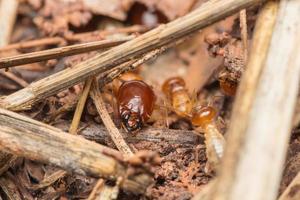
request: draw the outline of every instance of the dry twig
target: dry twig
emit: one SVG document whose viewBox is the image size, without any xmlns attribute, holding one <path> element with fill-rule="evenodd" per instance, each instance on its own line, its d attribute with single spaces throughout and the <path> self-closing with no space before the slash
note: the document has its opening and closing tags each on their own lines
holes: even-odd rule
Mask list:
<svg viewBox="0 0 300 200">
<path fill-rule="evenodd" d="M 2 107 L 12 110 L 20 110 L 29 109 L 34 103 L 54 94 L 75 84 L 83 80 L 92 75 L 110 70 L 120 64 L 142 55 L 152 50 L 173 42 L 217 21 L 238 11 L 239 10 L 258 3 L 263 2 L 263 0 L 226 0 L 222 1 L 216 0 L 211 0 L 189 14 L 165 25 L 162 25 L 130 41 L 113 48 L 92 58 L 80 63 L 71 69 L 67 69 L 41 80 L 31 84 L 31 85 L 2 99 L 0 103 Z"/>
<path fill-rule="evenodd" d="M 20 156 L 46 163 L 52 164 L 68 171 L 72 171 L 79 174 L 105 178 L 115 180 L 119 177 L 123 177 L 126 173 L 127 168 L 123 163 L 121 153 L 109 148 L 73 135 L 64 132 L 56 128 L 39 122 L 29 118 L 6 110 L 0 109 L 0 145 L 2 149 Z M 122 182 L 121 187 L 126 190 L 136 193 L 143 193 L 147 187 L 151 183 L 151 179 L 147 172 L 143 172 L 131 176 Z"/>
<path fill-rule="evenodd" d="M 115 46 L 130 40 L 134 38 L 134 36 L 125 36 L 127 37 L 122 37 L 115 39 L 108 39 L 92 42 L 79 44 L 68 46 L 51 49 L 47 50 L 24 54 L 14 56 L 0 59 L 0 68 L 6 68 L 21 65 L 38 62 L 44 61 L 46 60 L 59 58 L 88 52 L 98 50 Z"/>
<path fill-rule="evenodd" d="M 116 127 L 113 122 L 109 114 L 106 109 L 104 101 L 98 87 L 97 86 L 96 80 L 94 80 L 90 94 L 93 100 L 99 114 L 113 141 L 116 146 L 124 156 L 126 158 L 128 158 L 133 155 L 133 153 Z"/>
<path fill-rule="evenodd" d="M 111 36 L 115 34 L 130 34 L 141 33 L 145 32 L 149 30 L 148 28 L 142 25 L 132 25 L 134 26 L 124 27 L 108 30 L 104 30 L 88 32 L 75 34 L 67 36 L 66 37 L 67 40 L 70 41 L 76 42 L 77 41 L 81 41 L 91 37 L 96 36 L 103 38 L 108 37 L 106 36 Z"/>
<path fill-rule="evenodd" d="M 167 142 L 171 144 L 192 145 L 200 144 L 204 144 L 204 139 L 202 134 L 200 135 L 195 131 L 183 130 L 165 129 L 148 127 L 147 129 L 146 127 L 139 131 L 139 133 L 135 136 L 129 135 L 120 130 L 123 138 L 129 143 L 134 144 L 143 141 L 153 142 L 154 143 Z M 107 142 L 111 140 L 110 136 L 107 130 L 104 126 L 93 123 L 85 124 L 87 123 L 82 123 L 80 130 L 78 134 L 89 140 L 95 141 L 102 144 L 107 144 Z M 66 121 L 60 121 L 60 123 L 53 125 L 63 130 L 68 130 L 68 126 Z"/>
<path fill-rule="evenodd" d="M 122 33 L 126 34 L 137 33 L 141 33 L 146 31 L 148 29 L 143 26 L 137 25 L 133 26 L 111 30 L 96 31 L 83 33 L 75 34 L 70 35 L 65 38 L 59 37 L 51 37 L 38 39 L 27 41 L 22 41 L 14 44 L 10 44 L 2 47 L 0 48 L 0 52 L 6 51 L 14 49 L 20 49 L 31 48 L 40 46 L 55 45 L 61 45 L 66 43 L 67 42 L 74 42 L 85 41 L 86 37 L 87 38 L 98 36 L 95 38 L 102 39 L 106 37 L 106 36 L 110 36 L 113 34 Z"/>
<path fill-rule="evenodd" d="M 27 41 L 22 41 L 14 44 L 10 44 L 2 47 L 0 48 L 0 52 L 2 52 L 15 49 L 23 49 L 36 47 L 41 46 L 53 45 L 57 45 L 65 43 L 65 41 L 63 38 L 59 37 L 48 37 L 44 38 Z"/>
<path fill-rule="evenodd" d="M 272 200 L 276 199 L 279 184 L 285 156 L 291 130 L 291 121 L 298 91 L 300 68 L 300 56 L 295 56 L 300 54 L 299 38 L 300 30 L 300 18 L 294 17 L 299 14 L 300 6 L 300 1 L 281 0 L 279 8 L 278 17 L 276 20 L 277 15 L 278 1 L 269 1 L 265 6 L 256 24 L 256 28 L 253 40 L 253 44 L 247 68 L 241 82 L 234 105 L 231 123 L 228 130 L 228 144 L 223 161 L 223 165 L 220 172 L 217 183 L 209 199 L 228 200 L 238 200 L 242 199 L 247 200 Z"/>
<path fill-rule="evenodd" d="M 247 18 L 246 9 L 244 9 L 240 11 L 240 20 L 241 36 L 243 45 L 244 57 L 245 63 L 247 62 L 248 56 L 248 40 L 247 23 Z"/>
<path fill-rule="evenodd" d="M 84 88 L 81 94 L 76 107 L 72 122 L 70 126 L 69 133 L 73 134 L 77 134 L 77 130 L 79 125 L 82 114 L 87 98 L 90 91 L 91 86 L 93 78 L 90 78 L 85 81 L 85 83 Z"/>
<path fill-rule="evenodd" d="M 57 170 L 50 175 L 46 177 L 39 183 L 32 186 L 29 186 L 29 189 L 34 190 L 36 190 L 48 187 L 49 186 L 56 182 L 58 180 L 62 178 L 66 175 L 67 175 L 67 172 L 63 170 Z"/>
<path fill-rule="evenodd" d="M 4 0 L 0 1 L 0 43 L 0 47 L 2 47 L 8 44 L 10 40 L 11 32 L 12 32 L 16 17 L 17 13 L 17 10 L 19 2 L 18 0 L 11 0 L 7 1 Z"/>
<path fill-rule="evenodd" d="M 13 73 L 9 71 L 5 71 L 0 69 L 0 74 L 13 81 L 22 87 L 27 87 L 29 84 L 24 80 Z"/>
</svg>

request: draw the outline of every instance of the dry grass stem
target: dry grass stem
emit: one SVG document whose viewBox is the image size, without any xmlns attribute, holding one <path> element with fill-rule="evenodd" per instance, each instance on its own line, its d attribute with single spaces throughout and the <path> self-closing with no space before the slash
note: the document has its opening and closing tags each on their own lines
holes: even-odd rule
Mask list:
<svg viewBox="0 0 300 200">
<path fill-rule="evenodd" d="M 116 127 L 109 114 L 105 106 L 105 104 L 102 96 L 99 89 L 96 85 L 97 85 L 96 80 L 94 80 L 94 84 L 92 84 L 91 92 L 90 93 L 91 97 L 93 100 L 98 112 L 114 143 L 119 150 L 124 156 L 124 157 L 128 158 L 133 155 L 133 153 L 129 147 L 119 131 Z"/>
<path fill-rule="evenodd" d="M 246 9 L 244 9 L 240 11 L 240 21 L 241 35 L 243 47 L 244 53 L 244 58 L 245 62 L 247 62 L 248 56 L 248 39 L 247 22 L 247 16 Z"/>
<path fill-rule="evenodd" d="M 44 61 L 52 59 L 55 59 L 68 56 L 84 53 L 88 52 L 107 48 L 115 46 L 121 44 L 134 38 L 134 36 L 125 36 L 127 37 L 122 37 L 115 39 L 107 39 L 98 41 L 79 44 L 56 48 L 30 53 L 13 56 L 12 57 L 0 58 L 0 68 L 6 68 L 21 65 Z"/>
<path fill-rule="evenodd" d="M 70 126 L 69 133 L 72 134 L 77 134 L 77 130 L 79 125 L 82 114 L 87 98 L 90 91 L 91 86 L 93 78 L 88 78 L 85 82 L 83 90 L 79 98 L 74 114 L 72 122 Z"/>
<path fill-rule="evenodd" d="M 29 84 L 24 80 L 13 73 L 9 71 L 5 71 L 0 69 L 0 74 L 13 81 L 19 85 L 24 88 L 28 86 Z"/>
<path fill-rule="evenodd" d="M 4 47 L 5 46 L 9 43 L 11 35 L 15 22 L 15 21 L 17 14 L 17 10 L 19 2 L 18 0 L 8 0 L 10 1 L 5 0 L 1 0 L 0 3 L 0 47 Z"/>
</svg>

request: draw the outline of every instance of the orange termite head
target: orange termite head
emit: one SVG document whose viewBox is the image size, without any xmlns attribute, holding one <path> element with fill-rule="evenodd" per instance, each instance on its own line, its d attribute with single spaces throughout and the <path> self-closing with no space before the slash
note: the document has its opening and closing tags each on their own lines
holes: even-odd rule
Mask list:
<svg viewBox="0 0 300 200">
<path fill-rule="evenodd" d="M 169 96 L 176 91 L 181 90 L 185 88 L 185 81 L 180 77 L 170 77 L 172 78 L 167 79 L 162 86 L 162 89 L 165 95 Z"/>
<path fill-rule="evenodd" d="M 196 108 L 195 108 L 192 114 L 192 118 L 191 121 L 194 126 L 198 126 L 203 128 L 210 123 L 212 123 L 214 120 L 216 116 L 216 111 L 213 107 L 209 106 L 201 106 Z"/>
</svg>

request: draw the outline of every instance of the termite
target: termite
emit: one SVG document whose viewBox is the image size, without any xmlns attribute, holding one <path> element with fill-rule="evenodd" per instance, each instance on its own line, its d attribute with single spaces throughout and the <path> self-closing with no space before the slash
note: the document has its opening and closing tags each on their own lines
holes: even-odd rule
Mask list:
<svg viewBox="0 0 300 200">
<path fill-rule="evenodd" d="M 216 125 L 216 118 L 217 112 L 213 107 L 209 106 L 200 106 L 193 109 L 191 121 L 193 125 L 200 128 L 204 133 L 206 149 L 207 163 L 205 171 L 207 172 L 214 171 L 216 170 L 219 164 L 224 152 L 225 142 L 224 136 L 221 134 Z"/>
<path fill-rule="evenodd" d="M 156 97 L 151 87 L 146 83 L 141 80 L 130 80 L 122 83 L 118 90 L 117 95 L 117 99 L 118 113 L 121 120 L 122 125 L 127 132 L 133 133 L 141 129 L 146 122 L 150 117 L 153 111 L 156 99 Z"/>
<path fill-rule="evenodd" d="M 185 85 L 185 81 L 179 77 L 173 77 L 166 80 L 162 87 L 162 89 L 165 94 L 169 99 L 171 101 L 171 105 L 176 114 L 182 117 L 185 117 L 191 120 L 192 124 L 200 129 L 204 133 L 206 148 L 206 154 L 208 161 L 206 168 L 206 172 L 215 171 L 223 155 L 225 143 L 225 140 L 223 136 L 219 131 L 216 125 L 216 117 L 217 113 L 216 109 L 211 106 L 195 106 L 195 101 L 193 101 L 188 92 Z"/>
<path fill-rule="evenodd" d="M 171 103 L 171 106 L 175 113 L 179 116 L 183 117 L 187 117 L 190 115 L 193 105 L 192 100 L 190 96 L 186 87 L 185 82 L 182 78 L 178 77 L 173 77 L 168 79 L 163 83 L 162 89 L 164 93 L 167 97 Z"/>
</svg>

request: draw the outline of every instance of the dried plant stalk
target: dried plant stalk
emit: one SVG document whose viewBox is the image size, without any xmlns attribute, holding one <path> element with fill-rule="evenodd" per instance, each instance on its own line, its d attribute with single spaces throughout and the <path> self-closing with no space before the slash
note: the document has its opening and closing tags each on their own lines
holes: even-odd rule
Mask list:
<svg viewBox="0 0 300 200">
<path fill-rule="evenodd" d="M 6 77 L 11 80 L 23 87 L 27 87 L 29 84 L 24 80 L 13 73 L 9 71 L 0 70 L 0 74 L 5 77 Z"/>
<path fill-rule="evenodd" d="M 92 42 L 73 45 L 62 47 L 46 50 L 31 53 L 23 54 L 5 58 L 0 58 L 0 69 L 2 68 L 6 68 L 21 65 L 38 62 L 53 59 L 79 54 L 102 49 L 112 47 L 121 44 L 134 38 L 134 36 L 125 36 L 127 37 L 123 37 L 114 39 L 108 39 Z"/>
<path fill-rule="evenodd" d="M 130 158 L 128 157 L 133 156 L 133 153 L 125 141 L 123 137 L 119 131 L 114 124 L 109 114 L 106 109 L 104 101 L 99 89 L 96 85 L 96 80 L 94 80 L 92 84 L 91 92 L 90 93 L 91 97 L 93 100 L 97 110 L 99 114 L 113 141 L 116 146 L 124 156 L 126 158 Z"/>
<path fill-rule="evenodd" d="M 116 67 L 109 71 L 102 74 L 99 79 L 99 87 L 101 88 L 112 81 L 123 73 L 136 69 L 137 67 L 151 59 L 159 55 L 172 46 L 174 45 L 167 45 L 169 46 L 164 46 L 158 49 L 156 49 L 146 54 L 139 59 L 135 59 L 122 64 Z M 178 41 L 180 42 L 184 41 L 182 40 Z"/>
<path fill-rule="evenodd" d="M 117 151 L 90 141 L 84 139 L 80 137 L 69 134 L 51 126 L 42 123 L 21 115 L 0 108 L 0 145 L 2 149 L 23 157 L 55 165 L 69 171 L 84 175 L 89 175 L 97 177 L 101 177 L 114 180 L 118 177 L 123 177 L 126 173 L 127 167 L 122 164 L 122 157 Z M 151 181 L 150 176 L 146 173 L 142 173 L 138 175 L 133 175 L 130 179 L 126 179 L 121 186 L 124 189 L 136 193 L 143 193 L 148 185 Z"/>
<path fill-rule="evenodd" d="M 0 47 L 2 47 L 8 44 L 10 39 L 11 33 L 12 32 L 16 17 L 17 13 L 17 10 L 19 2 L 18 0 L 12 0 L 8 1 L 2 0 L 0 2 Z M 11 154 L 9 154 L 5 152 L 0 152 L 0 175 L 1 175 L 7 170 L 17 157 Z"/>
<path fill-rule="evenodd" d="M 3 52 L 15 49 L 19 50 L 20 49 L 32 48 L 34 47 L 52 45 L 60 45 L 65 43 L 66 41 L 61 37 L 44 37 L 46 38 L 34 39 L 36 40 L 22 41 L 17 43 L 9 44 L 0 48 L 0 53 Z"/>
<path fill-rule="evenodd" d="M 16 17 L 17 13 L 17 10 L 19 2 L 18 0 L 8 0 L 10 1 L 1 0 L 0 3 L 0 47 L 2 47 L 8 44 L 10 40 L 11 32 L 12 32 Z"/>
<path fill-rule="evenodd" d="M 279 184 L 283 167 L 284 159 L 288 143 L 291 130 L 291 122 L 298 92 L 300 68 L 300 57 L 295 55 L 300 55 L 299 33 L 300 35 L 300 17 L 294 17 L 299 15 L 300 5 L 300 1 L 281 0 L 278 11 L 278 1 L 269 1 L 265 6 L 257 22 L 253 42 L 252 50 L 247 68 L 241 82 L 237 95 L 233 110 L 232 120 L 228 132 L 228 144 L 216 186 L 212 192 L 209 199 L 229 200 L 272 200 L 276 199 Z"/>
<path fill-rule="evenodd" d="M 142 55 L 152 50 L 176 41 L 177 40 L 185 36 L 226 17 L 240 10 L 258 3 L 263 2 L 263 0 L 225 0 L 221 1 L 217 0 L 211 0 L 192 12 L 165 25 L 162 25 L 130 41 L 113 48 L 92 58 L 80 63 L 73 68 L 64 70 L 46 78 L 33 83 L 29 86 L 2 99 L 0 103 L 2 107 L 12 110 L 20 110 L 29 109 L 32 105 L 34 103 L 54 94 L 75 84 L 85 79 L 90 76 L 107 71 L 120 64 Z"/>
<path fill-rule="evenodd" d="M 244 9 L 240 11 L 240 23 L 241 33 L 241 37 L 243 45 L 244 57 L 245 62 L 247 62 L 248 56 L 248 39 L 247 22 L 247 14 L 246 9 Z"/>
<path fill-rule="evenodd" d="M 171 144 L 192 145 L 200 144 L 204 144 L 204 138 L 202 134 L 200 136 L 196 131 L 182 130 L 166 129 L 154 128 L 150 127 L 148 128 L 144 128 L 135 136 L 134 136 L 121 132 L 123 138 L 129 143 L 137 143 L 143 141 L 153 142 L 158 143 L 163 141 Z M 108 141 L 110 141 L 110 137 L 109 134 L 104 126 L 96 124 L 82 124 L 82 127 L 86 127 L 77 134 L 81 135 L 87 139 L 95 141 L 104 144 Z M 59 123 L 58 127 L 62 128 L 63 130 L 69 128 L 63 123 L 67 123 L 64 120 L 61 125 Z"/>
<path fill-rule="evenodd" d="M 49 37 L 26 41 L 22 41 L 17 43 L 11 44 L 9 44 L 5 46 L 0 48 L 0 52 L 6 51 L 14 49 L 20 49 L 31 48 L 40 46 L 55 45 L 62 45 L 66 43 L 67 42 L 74 42 L 85 41 L 86 38 L 98 36 L 99 39 L 105 38 L 106 36 L 110 36 L 114 34 L 122 33 L 125 34 L 138 33 L 142 33 L 148 30 L 149 29 L 144 26 L 139 25 L 136 25 L 128 27 L 123 27 L 111 30 L 105 30 L 88 32 L 73 34 L 63 37 L 65 38 L 59 37 Z"/>
<path fill-rule="evenodd" d="M 85 81 L 85 82 L 83 90 L 79 98 L 75 111 L 72 122 L 70 126 L 69 133 L 72 134 L 77 134 L 77 130 L 79 125 L 82 114 L 87 98 L 90 91 L 91 86 L 93 79 L 94 78 L 90 78 Z"/>
</svg>

